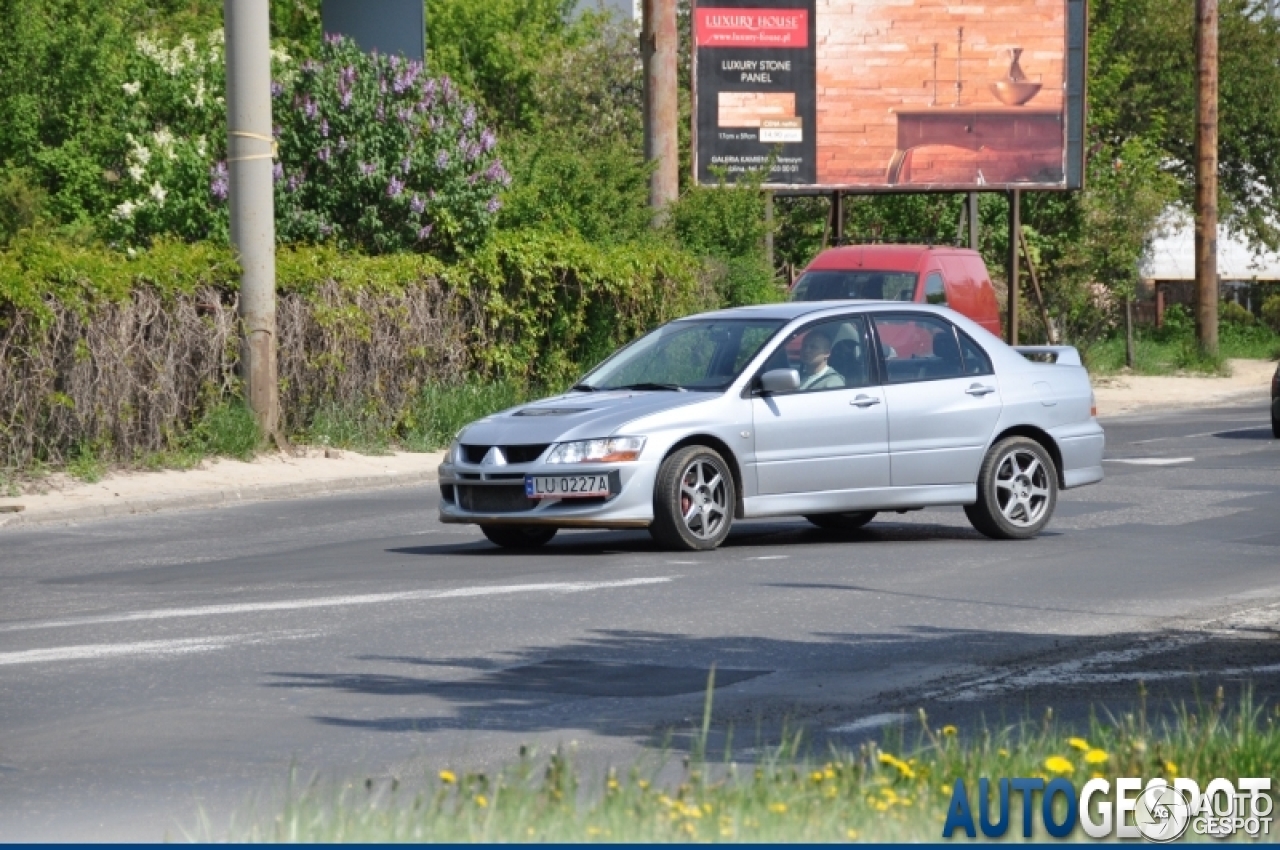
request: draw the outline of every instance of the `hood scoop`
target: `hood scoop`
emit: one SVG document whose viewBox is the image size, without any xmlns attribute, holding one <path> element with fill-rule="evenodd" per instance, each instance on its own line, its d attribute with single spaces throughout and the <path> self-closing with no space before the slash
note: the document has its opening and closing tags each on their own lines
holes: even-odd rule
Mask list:
<svg viewBox="0 0 1280 850">
<path fill-rule="evenodd" d="M 512 416 L 521 417 L 540 417 L 563 416 L 586 412 L 591 408 L 553 408 L 529 407 L 520 410 L 512 414 Z"/>
</svg>

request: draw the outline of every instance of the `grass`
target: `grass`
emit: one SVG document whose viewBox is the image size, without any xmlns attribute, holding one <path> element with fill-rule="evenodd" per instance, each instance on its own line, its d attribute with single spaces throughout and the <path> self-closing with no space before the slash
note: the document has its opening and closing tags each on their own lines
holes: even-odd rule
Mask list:
<svg viewBox="0 0 1280 850">
<path fill-rule="evenodd" d="M 1149 725 L 1145 711 L 1104 722 L 1095 718 L 1084 733 L 1059 726 L 1050 711 L 1039 720 L 996 731 L 982 729 L 969 739 L 952 727 L 933 728 L 920 711 L 915 745 L 903 746 L 909 730 L 892 731 L 883 741 L 815 757 L 804 753 L 800 734 L 765 752 L 754 765 L 703 759 L 710 714 L 710 687 L 702 730 L 695 734 L 694 753 L 680 764 L 677 775 L 662 781 L 664 759 L 594 775 L 576 768 L 569 751 L 561 749 L 543 756 L 522 747 L 515 764 L 492 775 L 441 765 L 419 778 L 291 785 L 284 808 L 272 820 L 233 830 L 232 840 L 273 842 L 506 841 L 536 842 L 597 841 L 728 842 L 939 841 L 955 781 L 963 779 L 973 802 L 979 778 L 1067 776 L 1078 789 L 1089 777 L 1191 777 L 1203 788 L 1213 777 L 1274 776 L 1280 763 L 1280 729 L 1275 712 L 1265 714 L 1246 697 L 1237 710 L 1225 711 L 1222 694 L 1196 711 L 1180 707 L 1167 722 Z M 1008 837 L 1021 837 L 1020 806 L 1014 804 Z M 1037 814 L 1033 841 L 1047 839 Z"/>
<path fill-rule="evenodd" d="M 1248 322 L 1222 320 L 1219 327 L 1219 354 L 1211 357 L 1201 350 L 1196 340 L 1193 319 L 1183 306 L 1177 305 L 1166 312 L 1166 322 L 1163 328 L 1136 327 L 1134 331 L 1134 365 L 1131 373 L 1142 375 L 1166 375 L 1178 373 L 1228 374 L 1228 359 L 1280 359 L 1280 335 L 1250 317 Z M 1115 374 L 1125 368 L 1125 342 L 1123 333 L 1118 333 L 1088 347 L 1082 352 L 1090 371 L 1097 375 Z"/>
</svg>

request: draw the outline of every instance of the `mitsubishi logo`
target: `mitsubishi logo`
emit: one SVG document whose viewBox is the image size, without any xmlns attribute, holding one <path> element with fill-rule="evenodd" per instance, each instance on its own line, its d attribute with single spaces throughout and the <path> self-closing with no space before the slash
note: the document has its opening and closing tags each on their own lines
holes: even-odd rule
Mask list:
<svg viewBox="0 0 1280 850">
<path fill-rule="evenodd" d="M 481 466 L 503 466 L 507 465 L 506 457 L 499 446 L 492 446 L 481 461 Z"/>
</svg>

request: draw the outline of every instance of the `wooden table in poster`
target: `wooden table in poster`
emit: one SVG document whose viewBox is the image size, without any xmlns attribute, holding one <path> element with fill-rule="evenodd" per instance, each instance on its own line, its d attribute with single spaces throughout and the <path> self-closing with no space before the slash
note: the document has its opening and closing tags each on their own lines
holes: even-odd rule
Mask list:
<svg viewBox="0 0 1280 850">
<path fill-rule="evenodd" d="M 892 186 L 910 178 L 911 154 L 915 148 L 927 145 L 951 145 L 975 151 L 988 150 L 1014 152 L 1032 152 L 1062 150 L 1064 137 L 1062 111 L 1055 109 L 1031 109 L 1016 106 L 968 107 L 940 107 L 895 110 L 897 121 L 897 145 L 888 167 L 886 182 Z"/>
</svg>

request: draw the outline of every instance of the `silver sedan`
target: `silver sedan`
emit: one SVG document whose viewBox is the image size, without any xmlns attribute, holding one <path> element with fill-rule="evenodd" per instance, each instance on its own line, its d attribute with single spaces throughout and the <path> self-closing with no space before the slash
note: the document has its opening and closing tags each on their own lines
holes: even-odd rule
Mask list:
<svg viewBox="0 0 1280 850">
<path fill-rule="evenodd" d="M 746 307 L 701 314 L 670 322 L 617 351 L 566 393 L 488 416 L 462 429 L 439 470 L 442 522 L 478 524 L 491 541 L 505 547 L 530 548 L 546 544 L 560 528 L 646 528 L 666 548 L 710 550 L 724 542 L 735 519 L 799 515 L 825 530 L 861 528 L 880 512 L 960 504 L 977 530 L 998 539 L 1032 538 L 1050 522 L 1059 490 L 1101 481 L 1104 434 L 1095 417 L 1090 382 L 1076 350 L 1067 346 L 1013 349 L 975 323 L 945 307 L 879 302 L 809 302 Z"/>
</svg>

